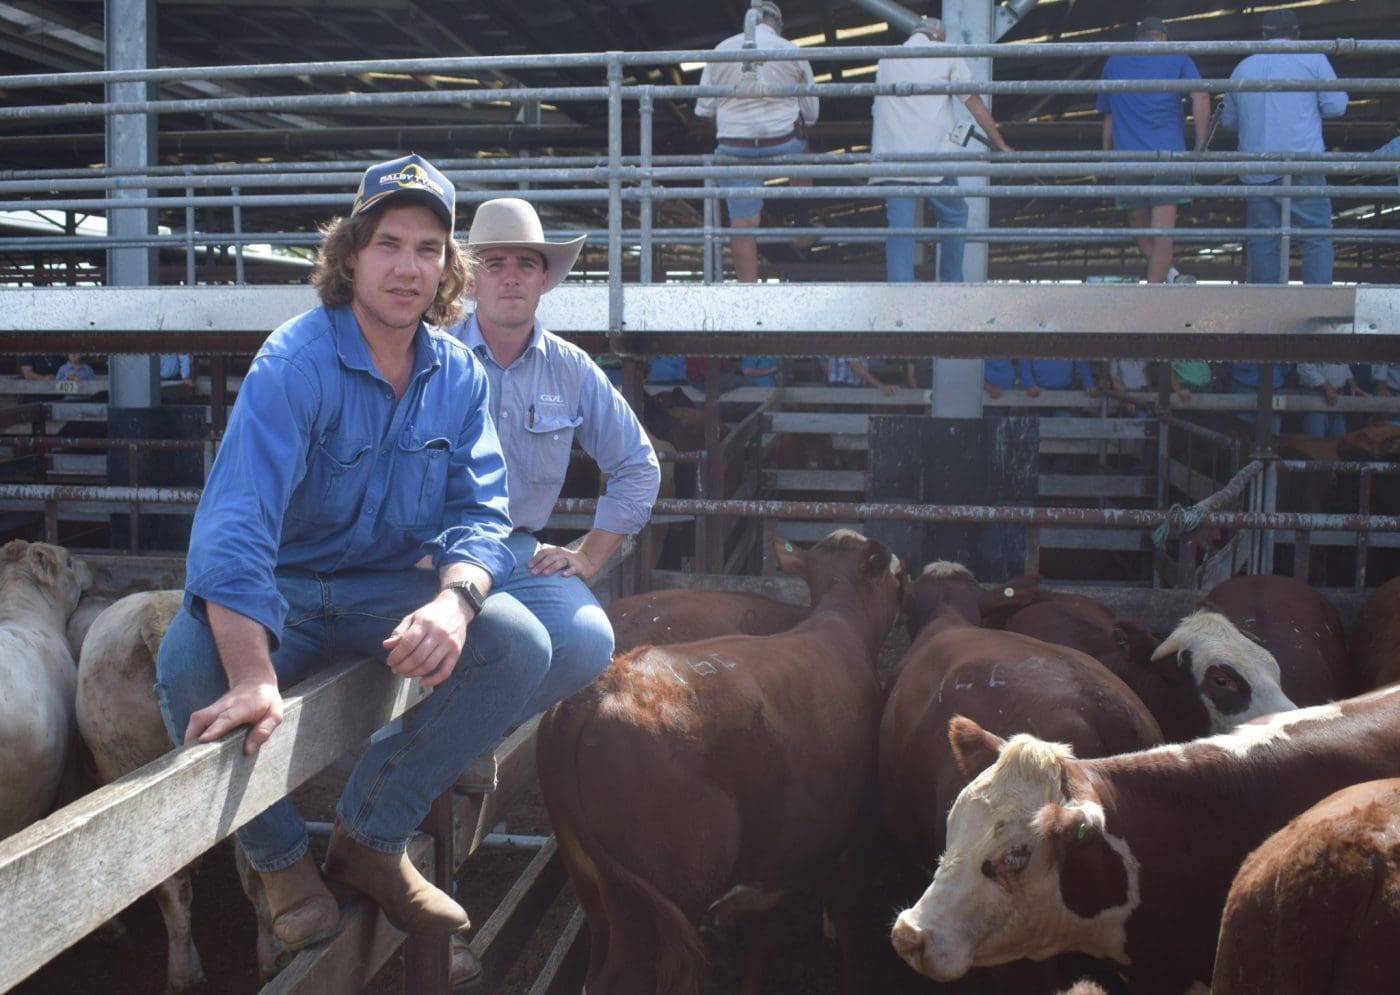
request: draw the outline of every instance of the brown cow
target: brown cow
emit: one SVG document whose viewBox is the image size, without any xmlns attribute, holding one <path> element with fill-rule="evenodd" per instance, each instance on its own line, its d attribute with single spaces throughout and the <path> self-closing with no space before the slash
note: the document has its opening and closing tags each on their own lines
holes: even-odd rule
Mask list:
<svg viewBox="0 0 1400 995">
<path fill-rule="evenodd" d="M 911 588 L 905 604 L 920 603 L 931 616 L 901 661 L 882 716 L 878 766 L 883 822 L 920 867 L 933 867 L 944 847 L 948 808 L 968 781 L 946 740 L 949 721 L 957 715 L 969 716 L 1002 735 L 1024 732 L 1072 743 L 1080 756 L 1105 756 L 1161 744 L 1162 734 L 1150 713 L 1129 687 L 1084 652 L 1017 633 L 977 627 L 975 601 L 984 596 L 970 573 L 956 563 L 931 563 Z M 984 982 L 995 990 L 1023 993 L 1054 990 L 1082 974 L 1082 966 L 1064 968 L 1025 964 L 998 970 Z M 913 880 L 916 890 L 928 883 L 926 872 Z"/>
<path fill-rule="evenodd" d="M 1400 576 L 1388 581 L 1371 594 L 1360 613 L 1352 639 L 1350 654 L 1351 671 L 1356 693 L 1380 687 L 1400 680 Z"/>
<path fill-rule="evenodd" d="M 816 883 L 832 867 L 854 828 L 874 758 L 880 699 L 876 675 L 878 652 L 896 614 L 902 582 L 899 561 L 882 544 L 840 529 L 807 551 L 781 552 L 782 567 L 805 577 L 815 605 L 810 616 L 788 632 L 769 636 L 729 636 L 673 646 L 644 647 L 619 657 L 592 685 L 548 711 L 540 724 L 537 754 L 540 783 L 564 860 L 588 920 L 591 942 L 587 989 L 610 995 L 696 992 L 703 952 L 695 924 L 707 913 L 721 920 L 773 908 L 784 892 Z"/>
<path fill-rule="evenodd" d="M 1206 607 L 1224 614 L 1245 634 L 1267 649 L 1279 664 L 1282 690 L 1298 706 L 1321 704 L 1345 696 L 1352 684 L 1349 670 L 1344 630 L 1338 612 L 1323 596 L 1292 576 L 1249 575 L 1230 578 L 1214 587 L 1205 598 Z"/>
<path fill-rule="evenodd" d="M 1400 778 L 1361 783 L 1332 794 L 1276 832 L 1246 859 L 1231 887 L 1223 915 L 1212 987 L 1212 995 L 1315 995 L 1326 991 L 1354 995 L 1389 995 L 1400 990 L 1400 963 L 1394 953 L 1400 926 Z"/>
<path fill-rule="evenodd" d="M 901 913 L 891 936 L 897 951 L 917 970 L 944 981 L 959 977 L 972 967 L 1078 950 L 1118 962 L 1132 990 L 1145 995 L 1178 995 L 1194 984 L 1209 985 L 1220 916 L 1232 878 L 1247 854 L 1294 816 L 1333 791 L 1361 780 L 1400 775 L 1400 688 L 1390 688 L 1357 698 L 1271 716 L 1208 739 L 1103 759 L 1078 760 L 1067 747 L 1020 735 L 1007 743 L 960 717 L 951 724 L 949 737 L 973 781 L 958 797 L 948 817 L 948 844 L 932 884 L 917 904 Z"/>
</svg>

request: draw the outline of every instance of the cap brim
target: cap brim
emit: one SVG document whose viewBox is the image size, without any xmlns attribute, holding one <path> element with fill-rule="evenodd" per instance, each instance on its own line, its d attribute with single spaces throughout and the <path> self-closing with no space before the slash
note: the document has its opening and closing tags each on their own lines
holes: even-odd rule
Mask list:
<svg viewBox="0 0 1400 995">
<path fill-rule="evenodd" d="M 429 208 L 445 225 L 450 234 L 454 228 L 454 217 L 442 200 L 429 191 L 400 188 L 384 192 L 360 205 L 359 209 L 352 213 L 359 215 L 381 209 L 387 204 L 404 207 L 407 203 L 416 203 Z"/>
<path fill-rule="evenodd" d="M 546 259 L 546 266 L 549 277 L 545 292 L 554 289 L 566 278 L 576 262 L 586 240 L 586 236 L 579 236 L 572 240 L 558 243 L 548 242 L 506 241 L 468 242 L 467 249 L 476 252 L 494 248 L 527 248 L 540 253 Z"/>
</svg>

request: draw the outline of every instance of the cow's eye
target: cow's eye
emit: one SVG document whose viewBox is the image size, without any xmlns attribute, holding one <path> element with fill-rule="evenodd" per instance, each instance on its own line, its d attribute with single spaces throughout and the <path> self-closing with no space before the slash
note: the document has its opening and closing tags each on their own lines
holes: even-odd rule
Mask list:
<svg viewBox="0 0 1400 995">
<path fill-rule="evenodd" d="M 1030 856 L 1029 846 L 1018 846 L 1002 855 L 998 862 L 999 870 L 1004 873 L 1013 873 L 1021 871 L 1027 866 Z"/>
</svg>

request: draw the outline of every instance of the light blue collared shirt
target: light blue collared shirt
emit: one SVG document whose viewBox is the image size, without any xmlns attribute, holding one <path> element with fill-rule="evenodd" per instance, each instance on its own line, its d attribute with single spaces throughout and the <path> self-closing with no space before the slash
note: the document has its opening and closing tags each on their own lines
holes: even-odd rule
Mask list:
<svg viewBox="0 0 1400 995">
<path fill-rule="evenodd" d="M 457 340 L 419 324 L 409 385 L 400 400 L 377 370 L 355 317 L 349 308 L 316 307 L 274 330 L 251 362 L 195 516 L 187 561 L 186 605 L 205 598 L 258 621 L 279 640 L 288 607 L 275 586 L 274 569 L 289 566 L 325 573 L 348 569 L 402 571 L 427 554 L 435 565 L 466 560 L 483 567 L 498 584 L 512 573 L 515 561 L 504 541 L 511 531 L 504 461 L 487 408 L 488 384 L 480 366 Z"/>
<path fill-rule="evenodd" d="M 162 354 L 159 358 L 159 375 L 161 379 L 172 379 L 176 378 L 191 379 L 192 359 L 191 354 Z"/>
<path fill-rule="evenodd" d="M 622 535 L 637 534 L 647 523 L 659 489 L 660 471 L 654 449 L 632 409 L 586 352 L 544 329 L 536 319 L 530 342 L 520 357 L 503 369 L 492 356 L 474 315 L 451 331 L 475 353 L 490 382 L 490 406 L 510 474 L 510 515 L 516 526 L 533 532 L 545 527 L 562 488 L 575 439 L 608 478 L 606 494 L 599 498 L 594 520 L 595 528 Z"/>
<path fill-rule="evenodd" d="M 1266 91 L 1232 92 L 1226 93 L 1220 122 L 1222 127 L 1239 132 L 1239 150 L 1243 152 L 1324 152 L 1321 119 L 1340 116 L 1346 111 L 1348 96 L 1342 90 L 1310 92 L 1288 92 Z M 1230 76 L 1232 80 L 1311 79 L 1325 80 L 1336 79 L 1336 75 L 1326 56 L 1320 53 L 1264 53 L 1250 55 L 1238 64 Z M 1243 183 L 1266 183 L 1279 179 L 1279 174 L 1248 174 L 1239 176 Z"/>
</svg>

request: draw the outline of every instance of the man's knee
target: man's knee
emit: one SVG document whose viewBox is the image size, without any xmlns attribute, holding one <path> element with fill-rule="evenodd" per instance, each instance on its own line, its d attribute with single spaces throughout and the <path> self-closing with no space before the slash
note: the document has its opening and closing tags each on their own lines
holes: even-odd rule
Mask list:
<svg viewBox="0 0 1400 995">
<path fill-rule="evenodd" d="M 211 630 L 205 622 L 196 618 L 185 608 L 176 615 L 162 640 L 156 658 L 156 693 L 159 706 L 169 734 L 175 743 L 181 743 L 190 714 L 213 701 L 229 687 L 218 657 Z"/>
<path fill-rule="evenodd" d="M 537 683 L 548 670 L 553 649 L 549 633 L 534 615 L 515 599 L 493 598 L 488 600 L 486 609 L 471 625 L 468 631 L 468 646 L 485 664 L 508 659 L 512 670 L 526 680 L 534 679 Z"/>
</svg>

